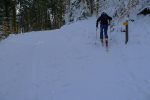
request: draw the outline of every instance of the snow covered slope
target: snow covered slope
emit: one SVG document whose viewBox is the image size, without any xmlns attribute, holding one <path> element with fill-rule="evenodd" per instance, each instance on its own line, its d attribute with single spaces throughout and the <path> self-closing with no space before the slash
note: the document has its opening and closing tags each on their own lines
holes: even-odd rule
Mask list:
<svg viewBox="0 0 150 100">
<path fill-rule="evenodd" d="M 129 42 L 126 46 L 124 43 L 124 33 L 119 32 L 122 23 L 116 23 L 116 30 L 112 34 L 108 33 L 111 39 L 109 40 L 110 44 L 109 52 L 106 52 L 105 48 L 101 46 L 98 37 L 96 40 L 95 25 L 96 18 L 90 18 L 89 20 L 77 22 L 70 25 L 66 25 L 59 30 L 47 31 L 35 32 L 31 32 L 26 34 L 16 35 L 11 36 L 5 40 L 0 42 L 0 100 L 149 100 L 150 98 L 150 54 L 150 45 L 149 47 L 150 39 L 150 31 L 149 26 L 150 21 L 149 16 L 144 17 L 138 17 L 135 21 L 129 24 Z"/>
</svg>

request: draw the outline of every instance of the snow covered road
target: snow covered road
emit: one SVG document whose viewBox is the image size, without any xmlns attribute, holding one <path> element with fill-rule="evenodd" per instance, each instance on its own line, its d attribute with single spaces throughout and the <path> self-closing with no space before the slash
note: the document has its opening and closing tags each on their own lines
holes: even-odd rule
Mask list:
<svg viewBox="0 0 150 100">
<path fill-rule="evenodd" d="M 150 49 L 149 45 L 150 41 L 150 32 L 149 25 L 150 21 L 147 16 L 138 20 L 131 24 L 130 35 L 130 41 L 126 46 L 124 43 L 124 38 L 123 33 L 116 31 L 111 34 L 112 40 L 110 40 L 110 48 L 109 52 L 106 52 L 105 48 L 101 46 L 98 39 L 96 39 L 95 27 L 95 23 L 96 19 L 92 18 L 86 21 L 81 21 L 70 25 L 66 25 L 59 30 L 48 31 L 34 32 L 18 35 L 13 35 L 8 38 L 0 43 L 0 100 L 149 100 L 150 92 L 150 70 L 149 65 L 150 67 L 150 52 L 149 54 Z M 140 28 L 142 22 L 145 25 Z M 95 42 L 97 43 L 95 46 Z"/>
</svg>

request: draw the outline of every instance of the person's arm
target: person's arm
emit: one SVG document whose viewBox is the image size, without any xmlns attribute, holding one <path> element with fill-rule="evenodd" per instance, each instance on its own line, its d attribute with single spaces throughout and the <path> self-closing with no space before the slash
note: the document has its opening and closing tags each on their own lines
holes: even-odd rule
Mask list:
<svg viewBox="0 0 150 100">
<path fill-rule="evenodd" d="M 107 15 L 108 16 L 109 24 L 111 23 L 112 17 L 111 17 Z"/>
<path fill-rule="evenodd" d="M 101 19 L 101 17 L 99 17 L 96 22 L 96 28 L 98 28 L 98 23 Z"/>
<path fill-rule="evenodd" d="M 108 16 L 109 21 L 113 20 L 112 19 L 112 17 Z"/>
</svg>

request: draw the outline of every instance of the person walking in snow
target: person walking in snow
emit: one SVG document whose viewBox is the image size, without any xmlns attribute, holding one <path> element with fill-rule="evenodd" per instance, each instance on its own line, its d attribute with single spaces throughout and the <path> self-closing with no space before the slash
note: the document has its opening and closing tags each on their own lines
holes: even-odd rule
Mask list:
<svg viewBox="0 0 150 100">
<path fill-rule="evenodd" d="M 103 12 L 102 12 L 101 16 L 97 19 L 96 24 L 96 28 L 98 28 L 98 24 L 100 21 L 100 39 L 102 43 L 102 45 L 104 41 L 102 40 L 105 39 L 106 46 L 108 46 L 108 33 L 107 35 L 108 28 L 108 24 L 109 26 L 111 19 L 112 21 L 112 17 L 108 16 L 107 13 Z M 105 37 L 106 38 L 103 38 L 103 32 Z"/>
</svg>

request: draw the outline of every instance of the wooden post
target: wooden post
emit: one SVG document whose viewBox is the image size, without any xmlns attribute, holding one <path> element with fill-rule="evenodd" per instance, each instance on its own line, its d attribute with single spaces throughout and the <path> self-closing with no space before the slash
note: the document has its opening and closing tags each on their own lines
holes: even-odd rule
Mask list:
<svg viewBox="0 0 150 100">
<path fill-rule="evenodd" d="M 126 28 L 126 33 L 125 40 L 125 44 L 127 44 L 128 40 L 128 21 L 125 23 L 127 23 Z"/>
<path fill-rule="evenodd" d="M 127 44 L 129 38 L 127 37 L 129 36 L 128 33 L 128 20 L 122 24 L 126 27 L 124 33 L 125 31 L 125 44 Z"/>
</svg>

